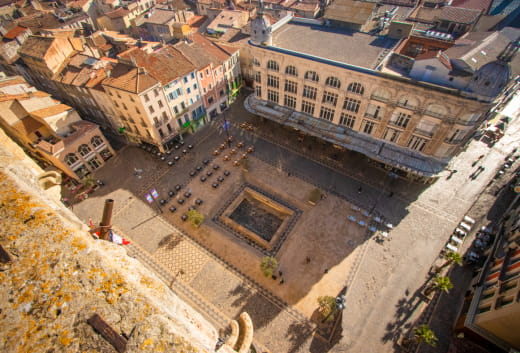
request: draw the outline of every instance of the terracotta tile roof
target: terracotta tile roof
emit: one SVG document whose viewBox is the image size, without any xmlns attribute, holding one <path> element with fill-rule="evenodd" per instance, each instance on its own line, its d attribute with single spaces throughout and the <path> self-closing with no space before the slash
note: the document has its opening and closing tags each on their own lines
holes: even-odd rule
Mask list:
<svg viewBox="0 0 520 353">
<path fill-rule="evenodd" d="M 305 11 L 310 11 L 317 10 L 319 7 L 319 3 L 318 1 L 314 2 L 306 2 L 294 1 L 289 7 L 292 9 L 300 10 Z"/>
<path fill-rule="evenodd" d="M 11 77 L 1 80 L 0 81 L 0 88 L 18 84 L 27 84 L 27 83 L 23 77 L 19 76 L 13 76 L 15 77 Z"/>
<path fill-rule="evenodd" d="M 340 21 L 348 23 L 361 24 L 361 25 L 365 24 L 372 14 L 376 6 L 376 3 L 363 2 L 359 1 L 347 0 L 336 0 L 327 8 L 323 17 L 329 19 Z"/>
<path fill-rule="evenodd" d="M 153 54 L 149 54 L 138 48 L 133 48 L 118 56 L 127 60 L 133 60 L 137 66 L 145 68 L 148 73 L 164 85 L 195 70 L 196 68 L 189 60 L 178 51 L 168 46 Z"/>
<path fill-rule="evenodd" d="M 121 7 L 109 12 L 105 14 L 108 17 L 112 19 L 119 18 L 121 18 L 125 16 L 130 12 L 129 10 L 122 7 Z"/>
<path fill-rule="evenodd" d="M 88 3 L 92 1 L 93 0 L 75 0 L 77 1 L 72 1 L 67 3 L 66 6 L 69 8 L 76 8 L 81 9 Z"/>
<path fill-rule="evenodd" d="M 6 39 L 14 39 L 19 35 L 28 30 L 28 28 L 26 27 L 20 26 L 16 26 L 5 34 L 3 37 Z"/>
<path fill-rule="evenodd" d="M 479 10 L 483 10 L 485 14 L 487 14 L 493 2 L 493 0 L 454 0 L 451 2 L 451 6 L 456 7 L 462 8 Z"/>
<path fill-rule="evenodd" d="M 21 25 L 30 28 L 33 33 L 37 33 L 43 29 L 51 29 L 64 28 L 69 25 L 75 23 L 83 21 L 89 18 L 87 14 L 83 12 L 78 12 L 73 16 L 67 19 L 63 22 L 61 22 L 50 12 L 38 12 L 30 16 L 23 17 L 17 20 L 19 25 Z"/>
<path fill-rule="evenodd" d="M 0 93 L 0 102 L 3 102 L 17 100 L 23 100 L 28 99 L 30 98 L 29 94 L 25 93 L 17 94 L 10 94 Z"/>
<path fill-rule="evenodd" d="M 40 128 L 44 125 L 36 119 L 30 116 L 28 116 L 18 121 L 14 124 L 13 123 L 13 127 L 23 135 L 27 136 L 29 135 Z"/>
<path fill-rule="evenodd" d="M 33 111 L 29 114 L 34 117 L 44 119 L 73 109 L 73 108 L 65 104 L 57 104 L 52 106 Z"/>
<path fill-rule="evenodd" d="M 158 83 L 158 81 L 145 72 L 139 72 L 138 68 L 126 64 L 118 63 L 111 72 L 111 76 L 105 79 L 102 84 L 106 86 L 134 93 L 140 93 L 152 87 Z"/>
<path fill-rule="evenodd" d="M 198 28 L 202 26 L 207 19 L 207 16 L 203 16 L 195 15 L 189 19 L 188 20 L 188 25 L 191 27 Z"/>
<path fill-rule="evenodd" d="M 157 24 L 166 24 L 170 22 L 175 20 L 177 12 L 172 10 L 159 8 L 155 8 L 149 17 L 144 19 L 144 22 L 148 23 Z"/>
<path fill-rule="evenodd" d="M 35 58 L 39 59 L 43 59 L 47 52 L 54 42 L 55 39 L 51 37 L 35 36 L 30 36 L 23 44 L 18 51 L 19 54 L 23 56 L 24 55 Z"/>
<path fill-rule="evenodd" d="M 465 24 L 472 24 L 477 20 L 480 15 L 481 11 L 472 9 L 460 8 L 449 6 L 444 6 L 441 11 L 437 18 L 441 20 Z"/>
<path fill-rule="evenodd" d="M 73 130 L 67 137 L 63 139 L 65 145 L 71 144 L 79 138 L 82 138 L 89 133 L 99 128 L 97 124 L 84 120 L 80 120 L 82 121 L 77 121 L 69 125 Z"/>
</svg>

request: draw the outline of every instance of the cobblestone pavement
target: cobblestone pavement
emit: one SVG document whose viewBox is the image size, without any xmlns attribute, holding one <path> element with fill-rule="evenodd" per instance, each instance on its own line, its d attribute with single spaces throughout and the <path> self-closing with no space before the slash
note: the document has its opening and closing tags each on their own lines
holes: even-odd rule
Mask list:
<svg viewBox="0 0 520 353">
<path fill-rule="evenodd" d="M 250 114 L 237 102 L 227 113 L 227 118 L 234 123 L 229 133 L 256 146 L 255 158 L 282 173 L 290 173 L 288 185 L 301 181 L 319 187 L 340 202 L 347 202 L 376 212 L 395 224 L 388 241 L 377 242 L 372 238 L 364 242 L 352 259 L 351 271 L 330 273 L 338 287 L 347 285 L 347 306 L 337 329 L 338 334 L 330 345 L 311 335 L 313 326 L 300 314 L 270 292 L 280 291 L 268 283 L 258 283 L 215 254 L 215 248 L 206 248 L 218 243 L 212 233 L 187 236 L 178 224 L 179 214 L 159 214 L 156 206 L 144 207 L 143 196 L 154 187 L 162 197 L 177 184 L 187 187 L 193 183 L 187 173 L 201 163 L 226 135 L 222 128 L 222 120 L 216 120 L 185 141 L 197 147 L 185 155 L 175 149 L 174 154 L 182 158 L 173 168 L 147 153 L 136 153 L 130 149 L 123 151 L 95 176 L 105 180 L 106 185 L 87 200 L 75 206 L 74 211 L 84 220 L 100 217 L 103 199 L 109 196 L 116 200 L 113 223 L 125 234 L 129 234 L 152 258 L 171 281 L 185 284 L 194 293 L 194 303 L 201 311 L 218 312 L 232 319 L 244 308 L 253 313 L 256 338 L 274 352 L 382 352 L 395 350 L 396 339 L 403 330 L 421 316 L 420 310 L 414 311 L 417 295 L 426 279 L 428 270 L 438 255 L 455 224 L 468 210 L 506 153 L 512 140 L 506 137 L 491 150 L 476 141 L 450 166 L 460 171 L 449 180 L 443 179 L 428 188 L 402 180 L 390 180 L 385 172 L 374 167 L 357 154 L 347 153 L 334 156 L 334 149 L 307 141 L 300 148 L 294 132 L 273 128 Z M 468 181 L 472 161 L 482 154 L 488 154 L 482 161 L 487 170 L 475 181 Z M 237 127 L 240 121 L 251 121 L 258 127 L 252 132 L 247 132 Z M 259 256 L 253 250 L 234 252 L 245 260 Z M 324 245 L 319 238 L 307 241 L 318 249 Z M 331 249 L 349 247 L 350 243 L 340 244 L 330 243 Z M 230 249 L 239 249 L 234 242 L 230 242 Z M 298 276 L 314 276 L 304 271 Z M 135 169 L 144 169 L 135 175 Z"/>
</svg>

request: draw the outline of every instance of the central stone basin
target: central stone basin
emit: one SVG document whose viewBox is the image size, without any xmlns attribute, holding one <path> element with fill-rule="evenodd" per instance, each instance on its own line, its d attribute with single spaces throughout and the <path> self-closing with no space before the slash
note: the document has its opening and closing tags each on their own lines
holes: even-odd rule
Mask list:
<svg viewBox="0 0 520 353">
<path fill-rule="evenodd" d="M 281 225 L 283 220 L 275 215 L 276 211 L 265 204 L 259 202 L 255 199 L 244 198 L 231 214 L 229 218 L 239 224 L 261 237 L 263 239 L 269 242 Z"/>
<path fill-rule="evenodd" d="M 276 251 L 280 244 L 284 234 L 287 230 L 289 224 L 295 215 L 295 211 L 261 192 L 254 190 L 250 187 L 246 186 L 242 190 L 217 219 L 235 232 L 240 234 L 269 252 L 272 250 Z"/>
</svg>

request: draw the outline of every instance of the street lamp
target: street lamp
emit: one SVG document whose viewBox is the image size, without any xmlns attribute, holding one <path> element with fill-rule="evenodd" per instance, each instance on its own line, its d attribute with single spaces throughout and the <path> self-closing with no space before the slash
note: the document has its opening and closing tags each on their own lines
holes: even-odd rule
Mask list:
<svg viewBox="0 0 520 353">
<path fill-rule="evenodd" d="M 330 310 L 332 311 L 322 320 L 322 323 L 326 322 L 332 314 L 335 314 L 342 311 L 346 308 L 345 301 L 345 297 L 342 293 L 342 295 L 338 295 L 335 299 L 335 305 L 334 310 Z"/>
</svg>

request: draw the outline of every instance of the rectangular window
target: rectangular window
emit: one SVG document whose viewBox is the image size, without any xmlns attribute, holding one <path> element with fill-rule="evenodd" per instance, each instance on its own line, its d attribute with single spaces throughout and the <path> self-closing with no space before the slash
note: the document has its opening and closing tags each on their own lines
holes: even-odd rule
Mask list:
<svg viewBox="0 0 520 353">
<path fill-rule="evenodd" d="M 397 143 L 399 137 L 402 131 L 390 128 L 387 128 L 384 133 L 383 138 L 385 140 L 395 143 Z"/>
<path fill-rule="evenodd" d="M 133 97 L 130 95 L 129 97 L 131 102 L 135 102 Z"/>
<path fill-rule="evenodd" d="M 359 110 L 360 102 L 361 104 L 360 100 L 358 100 L 350 98 L 346 98 L 344 102 L 343 109 L 349 111 L 351 111 L 357 113 Z"/>
<path fill-rule="evenodd" d="M 255 94 L 257 97 L 261 97 L 262 95 L 261 90 L 261 86 L 257 85 L 255 87 Z"/>
<path fill-rule="evenodd" d="M 166 122 L 168 119 L 168 117 L 165 111 L 163 111 L 162 114 L 163 121 Z"/>
<path fill-rule="evenodd" d="M 297 94 L 297 82 L 292 81 L 288 80 L 285 80 L 285 91 L 288 92 L 292 93 Z"/>
<path fill-rule="evenodd" d="M 186 108 L 185 102 L 181 102 L 181 109 L 183 110 L 187 109 Z"/>
<path fill-rule="evenodd" d="M 267 99 L 272 102 L 277 103 L 279 102 L 279 95 L 277 91 L 269 90 L 268 89 Z"/>
<path fill-rule="evenodd" d="M 157 89 L 154 89 L 154 93 L 155 97 L 158 97 L 159 93 Z"/>
<path fill-rule="evenodd" d="M 202 79 L 204 75 L 201 71 L 200 74 L 200 78 Z"/>
<path fill-rule="evenodd" d="M 164 137 L 164 133 L 160 127 L 158 130 L 159 134 L 161 137 L 162 139 Z"/>
<path fill-rule="evenodd" d="M 363 124 L 364 124 L 362 129 L 363 133 L 369 134 L 373 134 L 372 133 L 376 124 L 374 122 L 367 120 L 363 120 Z"/>
<path fill-rule="evenodd" d="M 317 90 L 316 88 L 305 85 L 304 88 L 303 92 L 303 96 L 304 98 L 308 98 L 314 100 L 316 99 L 317 94 Z"/>
<path fill-rule="evenodd" d="M 314 115 L 315 104 L 307 101 L 302 101 L 302 106 L 301 111 L 310 115 Z"/>
<path fill-rule="evenodd" d="M 285 95 L 284 98 L 284 106 L 286 106 L 290 108 L 295 109 L 296 107 L 296 98 L 288 95 Z"/>
<path fill-rule="evenodd" d="M 323 95 L 322 103 L 325 103 L 330 104 L 334 106 L 336 106 L 338 98 L 338 94 L 331 92 L 329 92 L 325 91 Z"/>
<path fill-rule="evenodd" d="M 169 133 L 172 133 L 173 131 L 173 130 L 170 124 L 169 123 L 166 125 Z"/>
<path fill-rule="evenodd" d="M 267 77 L 267 85 L 271 87 L 278 88 L 279 88 L 279 78 L 275 76 L 269 75 Z"/>
<path fill-rule="evenodd" d="M 100 167 L 102 165 L 96 157 L 94 157 L 87 162 L 90 167 L 94 170 Z"/>
<path fill-rule="evenodd" d="M 153 113 L 155 112 L 153 106 L 149 106 L 148 108 L 150 113 L 154 114 Z"/>
<path fill-rule="evenodd" d="M 159 108 L 163 108 L 163 103 L 160 99 L 158 102 Z"/>
<path fill-rule="evenodd" d="M 178 108 L 176 107 L 178 106 L 174 106 L 173 109 L 175 114 L 178 114 L 179 112 Z"/>
<path fill-rule="evenodd" d="M 191 88 L 188 87 L 187 90 L 187 94 L 190 94 L 191 92 Z"/>
<path fill-rule="evenodd" d="M 255 82 L 260 83 L 261 83 L 261 73 L 259 72 L 255 72 Z"/>
<path fill-rule="evenodd" d="M 197 84 L 194 84 L 193 86 L 193 90 L 197 90 Z"/>
<path fill-rule="evenodd" d="M 320 112 L 320 118 L 325 119 L 329 121 L 333 121 L 333 119 L 335 111 L 332 109 L 325 107 L 321 107 Z"/>
<path fill-rule="evenodd" d="M 398 112 L 398 113 L 393 115 L 390 122 L 397 126 L 404 128 L 406 128 L 411 118 L 412 117 L 408 114 L 402 112 Z"/>
<path fill-rule="evenodd" d="M 192 72 L 190 75 L 191 79 L 195 79 L 195 73 Z"/>
<path fill-rule="evenodd" d="M 341 113 L 339 124 L 347 127 L 351 129 L 352 129 L 355 123 L 355 121 L 356 117 L 345 113 Z"/>
<path fill-rule="evenodd" d="M 408 142 L 407 147 L 413 150 L 422 151 L 427 143 L 428 141 L 429 140 L 413 135 L 412 136 Z"/>
<path fill-rule="evenodd" d="M 136 107 L 135 106 L 135 110 L 137 114 L 140 114 L 140 110 Z"/>
<path fill-rule="evenodd" d="M 188 82 L 188 78 L 186 75 L 183 79 L 184 83 L 187 83 Z"/>
<path fill-rule="evenodd" d="M 148 94 L 144 94 L 144 98 L 145 102 L 148 102 L 149 100 Z"/>
</svg>

